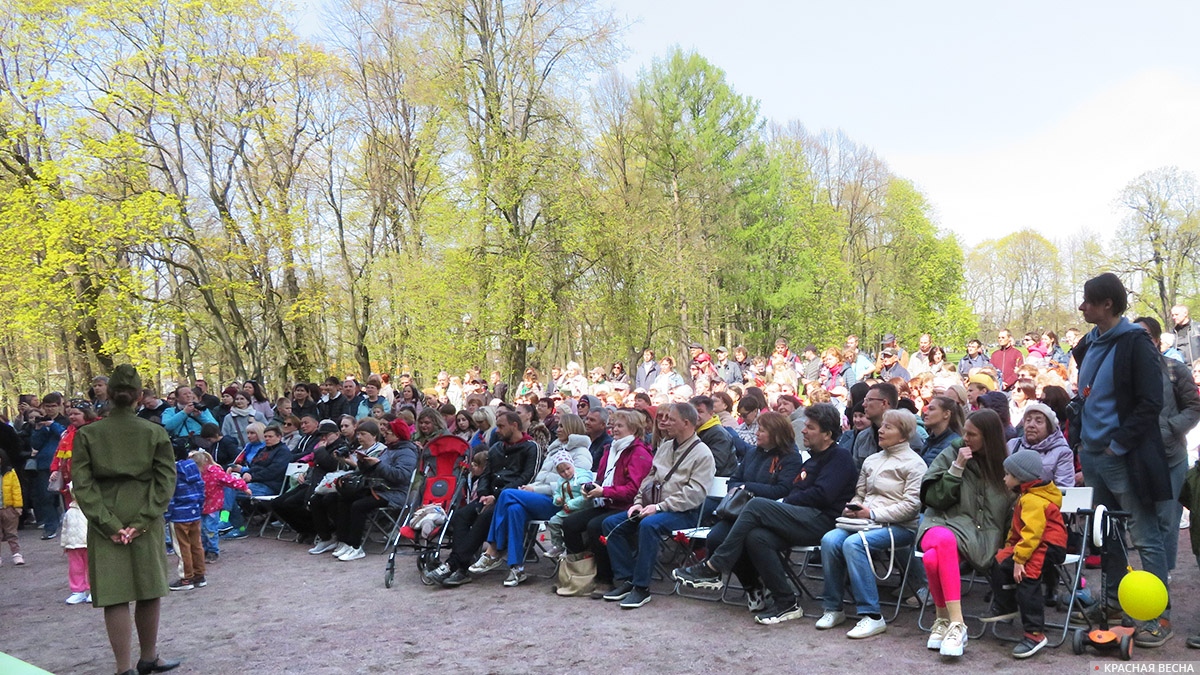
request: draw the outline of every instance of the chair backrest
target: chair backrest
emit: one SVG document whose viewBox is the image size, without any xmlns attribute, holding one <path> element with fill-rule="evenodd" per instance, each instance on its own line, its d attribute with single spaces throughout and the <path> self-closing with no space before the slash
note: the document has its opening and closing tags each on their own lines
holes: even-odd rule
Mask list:
<svg viewBox="0 0 1200 675">
<path fill-rule="evenodd" d="M 708 497 L 718 498 L 722 498 L 727 494 L 729 477 L 719 477 L 715 477 L 707 493 Z"/>
<path fill-rule="evenodd" d="M 285 472 L 285 479 L 283 482 L 280 493 L 281 495 L 294 485 L 297 477 L 306 473 L 310 467 L 308 463 L 300 462 L 290 462 Z"/>
<path fill-rule="evenodd" d="M 1062 489 L 1063 499 L 1060 512 L 1067 515 L 1073 514 L 1081 510 L 1092 509 L 1093 487 L 1070 487 Z"/>
</svg>

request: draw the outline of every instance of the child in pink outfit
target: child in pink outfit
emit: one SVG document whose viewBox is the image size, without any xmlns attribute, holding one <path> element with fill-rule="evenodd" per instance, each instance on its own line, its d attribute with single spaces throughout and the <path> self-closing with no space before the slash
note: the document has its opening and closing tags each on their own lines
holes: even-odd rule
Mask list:
<svg viewBox="0 0 1200 675">
<path fill-rule="evenodd" d="M 218 533 L 221 523 L 221 514 L 224 498 L 224 487 L 249 493 L 249 489 L 243 480 L 228 473 L 215 463 L 211 455 L 203 450 L 196 450 L 189 455 L 199 469 L 205 485 L 205 497 L 201 513 L 202 539 L 206 562 L 211 563 L 219 560 L 219 537 Z"/>
<path fill-rule="evenodd" d="M 87 520 L 73 498 L 62 520 L 60 532 L 60 542 L 68 559 L 68 577 L 71 594 L 66 600 L 67 604 L 73 605 L 91 602 L 90 585 L 88 573 Z"/>
</svg>

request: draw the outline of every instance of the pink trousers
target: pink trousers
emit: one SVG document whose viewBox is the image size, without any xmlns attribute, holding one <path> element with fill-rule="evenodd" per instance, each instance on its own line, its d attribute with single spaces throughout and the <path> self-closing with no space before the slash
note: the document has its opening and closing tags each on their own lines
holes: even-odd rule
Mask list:
<svg viewBox="0 0 1200 675">
<path fill-rule="evenodd" d="M 921 548 L 923 552 L 923 563 L 927 574 L 929 591 L 936 607 L 945 607 L 947 602 L 961 600 L 961 581 L 957 540 L 953 532 L 947 528 L 939 526 L 928 528 L 921 541 Z"/>
<path fill-rule="evenodd" d="M 88 553 L 86 548 L 80 548 L 76 549 L 67 549 L 66 552 L 68 559 L 68 573 L 70 590 L 74 593 L 79 592 L 86 592 L 90 590 L 90 586 L 88 574 Z"/>
</svg>

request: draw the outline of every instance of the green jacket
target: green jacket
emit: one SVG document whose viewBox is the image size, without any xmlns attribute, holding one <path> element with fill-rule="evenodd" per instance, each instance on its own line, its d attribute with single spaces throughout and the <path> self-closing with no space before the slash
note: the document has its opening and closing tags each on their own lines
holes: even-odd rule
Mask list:
<svg viewBox="0 0 1200 675">
<path fill-rule="evenodd" d="M 1194 513 L 1200 513 L 1200 475 L 1200 462 L 1196 462 L 1187 472 L 1184 485 L 1179 498 L 1182 505 Z M 1189 536 L 1192 550 L 1195 555 L 1200 556 L 1200 523 L 1189 528 Z"/>
<path fill-rule="evenodd" d="M 976 571 L 983 572 L 991 566 L 995 554 L 1002 546 L 1008 527 L 1015 495 L 1001 486 L 997 487 L 984 481 L 977 460 L 971 459 L 960 476 L 952 465 L 957 456 L 957 449 L 948 446 L 935 459 L 927 471 L 921 486 L 921 499 L 926 508 L 918 535 L 918 541 L 931 526 L 944 526 L 956 535 L 960 555 L 967 560 Z"/>
<path fill-rule="evenodd" d="M 75 497 L 88 522 L 89 573 L 94 607 L 102 607 L 161 597 L 167 595 L 168 571 L 166 558 L 163 515 L 175 490 L 175 461 L 169 437 L 161 426 L 139 418 L 129 408 L 117 408 L 107 418 L 80 428 L 75 438 L 72 469 Z M 141 533 L 127 545 L 114 543 L 110 537 L 126 527 L 134 527 Z"/>
</svg>

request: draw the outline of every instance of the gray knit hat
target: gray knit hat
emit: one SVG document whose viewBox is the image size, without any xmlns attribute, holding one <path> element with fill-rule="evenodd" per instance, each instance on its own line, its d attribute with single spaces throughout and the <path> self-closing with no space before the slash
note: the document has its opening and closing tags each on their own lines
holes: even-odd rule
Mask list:
<svg viewBox="0 0 1200 675">
<path fill-rule="evenodd" d="M 1003 464 L 1005 471 L 1022 483 L 1038 480 L 1042 479 L 1043 469 L 1041 456 L 1037 451 L 1027 449 L 1018 451 L 1006 458 Z"/>
</svg>

